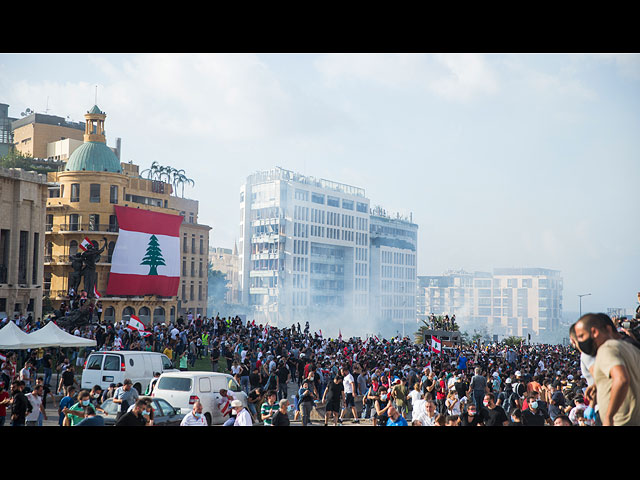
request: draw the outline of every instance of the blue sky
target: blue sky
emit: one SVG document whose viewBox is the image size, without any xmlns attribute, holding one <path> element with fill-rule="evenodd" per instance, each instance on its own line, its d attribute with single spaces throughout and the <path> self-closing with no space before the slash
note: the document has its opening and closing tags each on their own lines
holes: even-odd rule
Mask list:
<svg viewBox="0 0 640 480">
<path fill-rule="evenodd" d="M 578 293 L 593 293 L 583 299 L 583 310 L 604 310 L 608 307 L 635 308 L 640 284 L 639 225 L 640 133 L 640 55 L 490 54 L 486 55 L 390 54 L 279 54 L 171 55 L 0 54 L 0 103 L 10 104 L 10 116 L 18 117 L 27 108 L 50 113 L 80 121 L 94 102 L 97 84 L 98 106 L 107 113 L 106 133 L 109 146 L 122 137 L 123 159 L 147 167 L 154 161 L 185 169 L 197 186 L 185 188 L 185 195 L 200 200 L 200 221 L 212 226 L 211 246 L 232 247 L 239 230 L 238 190 L 249 173 L 278 166 L 364 188 L 373 205 L 412 215 L 419 228 L 418 275 L 440 274 L 448 268 L 489 271 L 496 267 L 544 267 L 563 271 L 565 310 L 578 310 Z"/>
</svg>

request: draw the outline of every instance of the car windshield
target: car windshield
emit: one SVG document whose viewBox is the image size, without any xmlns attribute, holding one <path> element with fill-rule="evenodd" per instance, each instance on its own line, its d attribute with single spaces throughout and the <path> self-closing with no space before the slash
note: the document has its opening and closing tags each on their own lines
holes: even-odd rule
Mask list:
<svg viewBox="0 0 640 480">
<path fill-rule="evenodd" d="M 102 409 L 106 411 L 110 415 L 116 415 L 118 412 L 119 405 L 113 402 L 112 399 L 107 399 L 101 406 Z"/>
</svg>

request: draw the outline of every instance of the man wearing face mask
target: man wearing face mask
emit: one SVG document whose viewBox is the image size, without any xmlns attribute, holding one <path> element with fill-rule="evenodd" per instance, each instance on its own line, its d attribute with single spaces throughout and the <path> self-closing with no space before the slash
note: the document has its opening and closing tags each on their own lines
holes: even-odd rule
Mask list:
<svg viewBox="0 0 640 480">
<path fill-rule="evenodd" d="M 74 426 L 84 419 L 85 415 L 85 408 L 88 407 L 92 409 L 95 413 L 95 407 L 91 404 L 90 399 L 90 390 L 81 390 L 78 394 L 77 398 L 78 402 L 69 408 L 64 408 L 63 413 L 67 416 L 70 426 Z"/>
<path fill-rule="evenodd" d="M 631 343 L 622 339 L 616 330 L 610 318 L 604 314 L 585 314 L 575 324 L 576 341 L 580 350 L 588 355 L 595 356 L 595 362 L 592 368 L 600 419 L 603 426 L 640 425 L 640 350 Z"/>
<path fill-rule="evenodd" d="M 203 409 L 201 402 L 197 401 L 194 405 L 192 411 L 187 414 L 183 419 L 180 424 L 180 426 L 208 426 L 207 420 L 202 413 Z"/>
<path fill-rule="evenodd" d="M 127 412 L 118 419 L 115 426 L 145 426 L 147 423 L 144 417 L 149 415 L 149 412 L 147 410 L 147 403 L 143 400 L 137 400 L 135 404 L 133 409 Z"/>
<path fill-rule="evenodd" d="M 528 408 L 522 411 L 521 419 L 524 426 L 544 426 L 546 422 L 545 416 L 543 412 L 539 407 L 536 394 L 530 394 L 527 400 Z"/>
<path fill-rule="evenodd" d="M 481 424 L 481 419 L 477 412 L 477 408 L 474 403 L 469 403 L 465 412 L 461 415 L 460 420 L 460 426 L 477 426 Z"/>
</svg>

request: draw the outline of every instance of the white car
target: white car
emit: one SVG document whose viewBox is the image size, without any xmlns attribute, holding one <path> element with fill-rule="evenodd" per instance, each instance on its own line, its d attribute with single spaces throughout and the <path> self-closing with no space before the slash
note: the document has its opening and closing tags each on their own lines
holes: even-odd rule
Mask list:
<svg viewBox="0 0 640 480">
<path fill-rule="evenodd" d="M 154 389 L 152 396 L 156 396 L 166 399 L 171 405 L 181 409 L 181 413 L 186 414 L 192 411 L 194 403 L 199 400 L 203 407 L 203 413 L 209 425 L 218 425 L 223 423 L 229 418 L 229 414 L 223 415 L 218 406 L 218 402 L 221 398 L 220 390 L 225 388 L 234 399 L 242 401 L 243 405 L 247 406 L 247 395 L 231 375 L 204 371 L 167 372 L 161 375 Z"/>
<path fill-rule="evenodd" d="M 153 377 L 154 373 L 173 372 L 179 371 L 167 356 L 161 353 L 142 351 L 96 351 L 89 355 L 84 366 L 81 382 L 81 388 L 90 389 L 99 384 L 103 389 L 107 389 L 111 383 L 122 383 L 127 378 L 132 380 L 134 386 L 140 395 L 144 393 Z"/>
</svg>

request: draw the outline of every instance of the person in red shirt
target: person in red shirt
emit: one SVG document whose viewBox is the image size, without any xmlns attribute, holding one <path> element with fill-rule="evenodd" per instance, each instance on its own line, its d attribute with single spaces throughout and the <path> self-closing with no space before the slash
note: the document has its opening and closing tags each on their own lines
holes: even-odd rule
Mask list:
<svg viewBox="0 0 640 480">
<path fill-rule="evenodd" d="M 0 381 L 0 427 L 3 427 L 5 425 L 6 413 L 6 406 L 10 403 L 10 398 L 9 394 L 4 387 L 4 382 Z"/>
<path fill-rule="evenodd" d="M 446 415 L 447 410 L 446 407 L 446 390 L 445 373 L 443 372 L 442 376 L 438 381 L 436 389 L 436 400 L 438 407 L 439 413 Z"/>
</svg>

